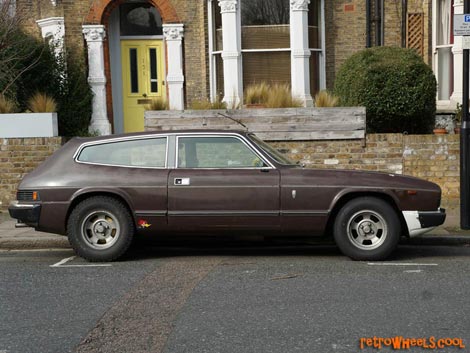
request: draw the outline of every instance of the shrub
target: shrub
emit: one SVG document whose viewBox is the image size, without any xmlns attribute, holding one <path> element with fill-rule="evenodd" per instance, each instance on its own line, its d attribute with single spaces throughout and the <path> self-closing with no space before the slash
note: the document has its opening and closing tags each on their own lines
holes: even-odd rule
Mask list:
<svg viewBox="0 0 470 353">
<path fill-rule="evenodd" d="M 339 97 L 341 106 L 365 106 L 367 111 L 367 132 L 392 132 L 427 133 L 431 131 L 434 124 L 436 105 L 436 82 L 433 72 L 413 50 L 389 47 L 377 47 L 364 50 L 351 56 L 341 67 L 337 74 L 334 92 Z"/>
<path fill-rule="evenodd" d="M 314 99 L 315 103 L 315 107 L 334 107 L 338 106 L 339 98 L 336 96 L 325 90 L 321 90 L 315 95 Z"/>
<path fill-rule="evenodd" d="M 81 54 L 77 54 L 71 47 L 67 48 L 68 55 L 66 59 L 59 60 L 59 64 L 66 68 L 59 68 L 59 72 L 66 72 L 65 76 L 60 79 L 59 89 L 57 98 L 58 104 L 58 116 L 59 134 L 66 137 L 77 136 L 89 136 L 88 127 L 91 119 L 92 111 L 92 102 L 93 94 L 87 80 L 87 72 L 84 65 L 85 61 Z"/>
<path fill-rule="evenodd" d="M 51 97 L 44 93 L 38 92 L 37 91 L 28 101 L 28 107 L 32 112 L 37 113 L 56 112 L 57 110 L 57 105 L 55 99 Z"/>
</svg>

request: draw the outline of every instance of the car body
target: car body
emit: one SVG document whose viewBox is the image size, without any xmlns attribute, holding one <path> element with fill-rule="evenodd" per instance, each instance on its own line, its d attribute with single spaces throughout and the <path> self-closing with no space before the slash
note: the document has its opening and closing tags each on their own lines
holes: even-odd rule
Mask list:
<svg viewBox="0 0 470 353">
<path fill-rule="evenodd" d="M 312 237 L 333 235 L 336 243 L 344 253 L 354 259 L 365 260 L 378 260 L 386 258 L 396 246 L 401 235 L 410 236 L 419 234 L 443 223 L 445 219 L 445 211 L 440 209 L 441 191 L 438 185 L 417 178 L 386 173 L 343 170 L 308 169 L 291 162 L 253 134 L 242 131 L 188 130 L 184 131 L 149 132 L 89 138 L 74 138 L 23 179 L 19 186 L 17 200 L 9 206 L 10 215 L 18 220 L 18 226 L 31 226 L 40 231 L 68 235 L 71 245 L 80 256 L 92 261 L 111 261 L 124 254 L 136 233 L 152 236 L 160 234 L 248 235 L 291 236 Z"/>
</svg>

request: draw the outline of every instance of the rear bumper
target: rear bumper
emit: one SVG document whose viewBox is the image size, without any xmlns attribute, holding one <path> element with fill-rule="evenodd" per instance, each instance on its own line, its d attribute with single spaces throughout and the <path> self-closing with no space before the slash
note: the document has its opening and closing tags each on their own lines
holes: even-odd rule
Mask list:
<svg viewBox="0 0 470 353">
<path fill-rule="evenodd" d="M 438 226 L 443 224 L 445 220 L 446 216 L 445 209 L 441 208 L 436 211 L 404 211 L 402 212 L 408 228 L 408 233 L 410 237 L 422 234 L 433 229 Z"/>
<path fill-rule="evenodd" d="M 18 203 L 18 201 L 13 201 L 10 205 L 8 209 L 9 213 L 12 218 L 17 219 L 19 224 L 24 224 L 31 227 L 37 227 L 39 223 L 39 219 L 41 210 L 41 204 L 26 204 Z"/>
</svg>

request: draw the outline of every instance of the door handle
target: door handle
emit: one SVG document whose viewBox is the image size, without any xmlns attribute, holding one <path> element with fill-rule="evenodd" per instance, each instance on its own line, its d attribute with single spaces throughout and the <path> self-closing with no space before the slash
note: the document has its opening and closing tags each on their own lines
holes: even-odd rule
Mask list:
<svg viewBox="0 0 470 353">
<path fill-rule="evenodd" d="M 144 92 L 142 96 L 145 98 L 147 97 L 147 94 L 145 93 Z"/>
<path fill-rule="evenodd" d="M 174 178 L 174 185 L 179 185 L 177 186 L 186 185 L 190 185 L 190 178 Z"/>
</svg>

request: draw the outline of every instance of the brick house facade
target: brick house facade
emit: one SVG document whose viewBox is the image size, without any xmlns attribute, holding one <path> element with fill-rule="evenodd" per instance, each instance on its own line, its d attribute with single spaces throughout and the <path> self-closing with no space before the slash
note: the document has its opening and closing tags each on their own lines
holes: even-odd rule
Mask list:
<svg viewBox="0 0 470 353">
<path fill-rule="evenodd" d="M 460 81 L 458 64 L 442 72 L 437 61 L 441 48 L 437 43 L 440 19 L 445 7 L 451 6 L 450 14 L 463 11 L 463 0 L 194 0 L 190 1 L 178 0 L 42 0 L 30 1 L 16 0 L 17 11 L 28 12 L 27 27 L 33 32 L 65 43 L 64 47 L 76 46 L 87 54 L 90 84 L 94 92 L 92 128 L 106 134 L 142 129 L 143 124 L 127 124 L 125 114 L 135 114 L 133 99 L 141 104 L 159 96 L 169 101 L 170 109 L 182 109 L 190 107 L 195 100 L 221 98 L 230 105 L 237 105 L 243 102 L 243 91 L 248 83 L 266 79 L 291 85 L 293 94 L 301 99 L 307 106 L 312 104 L 312 96 L 317 90 L 333 87 L 337 70 L 350 55 L 366 47 L 380 45 L 410 47 L 416 49 L 426 62 L 434 68 L 439 81 L 451 82 L 452 87 L 444 87 L 446 96 L 438 97 L 440 104 L 452 109 L 461 99 L 458 86 Z M 152 21 L 155 32 L 139 32 L 142 19 Z M 458 63 L 462 52 L 452 38 L 452 61 Z M 141 56 L 141 50 L 147 50 L 154 58 Z M 140 86 L 144 80 L 149 82 L 144 90 Z M 260 5 L 248 14 L 248 7 Z M 139 46 L 139 41 L 146 41 L 146 46 Z"/>
</svg>

